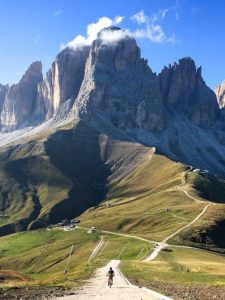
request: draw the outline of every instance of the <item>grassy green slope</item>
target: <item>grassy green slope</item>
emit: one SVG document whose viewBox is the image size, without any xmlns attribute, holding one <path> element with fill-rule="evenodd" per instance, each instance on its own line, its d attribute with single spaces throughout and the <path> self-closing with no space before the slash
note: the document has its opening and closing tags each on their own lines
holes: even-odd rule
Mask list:
<svg viewBox="0 0 225 300">
<path fill-rule="evenodd" d="M 51 208 L 64 199 L 68 197 L 68 194 L 72 187 L 72 183 L 65 175 L 52 165 L 47 156 L 42 152 L 37 155 L 32 155 L 28 157 L 19 157 L 17 154 L 17 157 L 9 158 L 5 164 L 2 164 L 1 172 L 3 173 L 1 182 L 2 188 L 0 192 L 0 200 L 2 213 L 3 217 L 0 218 L 1 226 L 0 233 L 4 234 L 4 230 L 11 232 L 25 230 L 30 227 L 32 227 L 32 222 L 37 218 L 41 219 L 42 216 L 46 217 L 51 210 Z"/>
<path fill-rule="evenodd" d="M 192 221 L 203 209 L 207 202 L 216 204 L 211 206 L 203 217 L 191 227 L 174 237 L 173 243 L 201 245 L 213 248 L 225 248 L 225 244 L 221 242 L 221 236 L 225 231 L 225 208 L 223 200 L 225 195 L 225 183 L 211 177 L 207 178 L 192 172 L 187 172 L 184 165 L 175 162 L 161 155 L 152 155 L 153 149 L 127 141 L 116 141 L 90 128 L 85 123 L 81 122 L 76 124 L 74 128 L 61 129 L 44 137 L 42 141 L 34 140 L 9 148 L 0 154 L 0 235 L 6 234 L 23 230 L 39 228 L 51 223 L 55 223 L 64 218 L 72 218 L 80 215 L 83 227 L 95 226 L 102 229 L 133 234 L 153 240 L 160 241 Z M 189 198 L 185 192 L 195 198 Z"/>
<path fill-rule="evenodd" d="M 16 284 L 26 285 L 61 284 L 65 281 L 64 270 L 71 245 L 74 244 L 75 248 L 70 263 L 66 281 L 68 285 L 80 284 L 80 280 L 86 278 L 91 275 L 95 268 L 104 264 L 109 260 L 118 258 L 121 251 L 125 245 L 125 250 L 121 257 L 123 261 L 122 270 L 128 277 L 139 282 L 144 285 L 151 281 L 161 285 L 165 282 L 174 285 L 198 286 L 204 284 L 225 286 L 223 277 L 225 266 L 224 256 L 200 250 L 171 248 L 172 252 L 161 252 L 157 259 L 149 264 L 141 262 L 152 250 L 154 244 L 150 244 L 143 241 L 103 233 L 89 234 L 82 230 L 68 232 L 40 230 L 0 237 L 0 264 L 9 279 L 4 281 L 4 287 Z M 221 201 L 225 186 L 220 182 L 210 193 L 203 187 L 213 183 L 210 178 L 206 178 L 191 172 L 186 172 L 186 168 L 182 164 L 174 162 L 160 155 L 154 155 L 151 159 L 137 166 L 129 175 L 113 181 L 107 185 L 107 193 L 101 203 L 95 205 L 80 216 L 81 226 L 86 227 L 96 226 L 101 229 L 135 235 L 151 240 L 160 241 L 191 221 L 200 213 L 207 203 L 212 203 L 205 214 L 196 223 L 173 238 L 168 242 L 200 246 L 206 246 L 210 248 L 223 247 L 219 242 L 223 233 L 223 228 L 219 222 L 223 222 L 225 213 L 225 206 Z M 40 212 L 50 211 L 51 201 L 47 202 L 51 194 L 57 197 L 63 189 L 61 183 L 69 189 L 73 178 L 68 176 L 68 170 L 63 171 L 61 165 L 54 163 L 45 153 L 41 156 L 25 158 L 26 164 L 22 163 L 21 171 L 29 172 L 28 186 L 32 192 L 32 184 L 36 183 L 37 193 L 41 206 Z M 96 257 L 93 263 L 87 265 L 87 261 L 93 250 L 102 237 L 110 243 L 101 255 Z M 82 182 L 87 171 L 83 169 L 77 178 Z M 187 192 L 198 201 L 188 197 L 183 191 Z M 213 229 L 213 234 L 209 240 L 209 232 Z M 34 164 L 34 160 L 40 159 L 39 164 Z M 142 255 L 137 259 L 138 255 L 143 248 Z M 37 166 L 30 168 L 30 163 Z M 196 187 L 201 181 L 201 188 Z M 46 192 L 52 187 L 53 192 Z M 14 161 L 18 164 L 18 156 Z M 208 193 L 207 201 L 204 193 Z M 50 177 L 46 177 L 49 171 Z M 52 173 L 56 174 L 52 179 Z M 16 175 L 12 178 L 16 180 Z"/>
<path fill-rule="evenodd" d="M 0 235 L 28 229 L 33 229 L 57 222 L 64 218 L 72 218 L 78 215 L 86 209 L 102 200 L 106 190 L 105 186 L 107 178 L 110 173 L 109 167 L 105 165 L 100 156 L 99 133 L 89 128 L 83 124 L 77 124 L 76 128 L 65 130 L 61 130 L 47 137 L 45 141 L 32 141 L 6 149 L 0 154 L 0 176 L 1 180 L 0 193 Z"/>
<path fill-rule="evenodd" d="M 184 173 L 185 180 L 181 186 L 183 190 L 188 192 L 189 195 L 201 201 L 207 201 L 210 206 L 201 218 L 190 227 L 181 232 L 181 233 L 173 238 L 170 242 L 178 244 L 193 246 L 212 250 L 222 252 L 224 253 L 225 243 L 223 237 L 225 233 L 225 188 L 224 181 L 211 176 L 202 176 L 196 173 L 191 172 Z"/>
<path fill-rule="evenodd" d="M 0 238 L 0 263 L 2 271 L 10 273 L 13 281 L 7 279 L 3 281 L 2 286 L 8 286 L 13 285 L 15 272 L 20 272 L 23 279 L 26 275 L 27 280 L 18 281 L 19 284 L 24 285 L 62 284 L 71 285 L 78 284 L 80 280 L 88 277 L 96 267 L 106 264 L 110 259 L 118 259 L 121 250 L 126 247 L 120 258 L 124 260 L 136 259 L 141 250 L 143 249 L 141 258 L 145 257 L 151 250 L 153 246 L 148 243 L 129 238 L 119 237 L 112 235 L 103 234 L 100 232 L 93 234 L 88 234 L 85 230 L 78 230 L 67 232 L 58 230 L 48 231 L 41 230 L 15 234 Z M 102 238 L 105 242 L 110 241 L 103 252 L 99 251 L 93 261 L 87 263 L 92 252 Z M 74 245 L 74 250 L 69 262 L 67 276 L 64 273 L 71 245 Z"/>
<path fill-rule="evenodd" d="M 174 162 L 160 155 L 155 155 L 152 159 L 138 167 L 128 176 L 110 185 L 109 192 L 105 201 L 100 206 L 87 210 L 81 217 L 83 226 L 95 226 L 102 229 L 133 234 L 153 240 L 160 241 L 190 222 L 200 213 L 207 204 L 211 204 L 207 212 L 194 224 L 174 237 L 170 242 L 214 249 L 218 250 L 225 247 L 223 240 L 221 237 L 225 232 L 225 206 L 222 202 L 225 189 L 224 183 L 218 181 L 214 178 L 207 178 L 192 172 L 187 172 L 185 166 L 179 163 Z M 184 192 L 185 190 L 192 198 L 187 196 Z"/>
<path fill-rule="evenodd" d="M 136 169 L 132 174 L 118 182 L 110 186 L 110 191 L 106 200 L 101 207 L 90 209 L 81 216 L 82 226 L 95 226 L 99 228 L 114 231 L 118 231 L 135 234 L 150 239 L 160 241 L 172 233 L 192 220 L 200 212 L 203 207 L 201 203 L 197 203 L 190 199 L 183 193 L 178 190 L 177 186 L 181 184 L 181 180 L 185 168 L 182 164 L 176 163 L 160 155 L 155 155 L 151 160 Z"/>
<path fill-rule="evenodd" d="M 156 259 L 150 263 L 139 262 L 135 261 L 124 261 L 121 265 L 121 270 L 131 281 L 140 286 L 146 286 L 170 296 L 174 299 L 214 299 L 212 298 L 223 299 L 222 293 L 224 296 L 225 280 L 224 276 L 225 270 L 225 257 L 221 255 L 212 253 L 204 250 L 186 249 L 175 248 L 171 247 L 172 252 L 162 251 Z"/>
<path fill-rule="evenodd" d="M 225 286 L 224 271 L 225 273 L 225 259 L 222 255 L 203 250 L 189 249 L 170 247 L 171 251 L 162 251 L 156 259 L 148 264 L 142 261 L 153 249 L 153 244 L 132 238 L 117 236 L 100 232 L 89 234 L 84 230 L 78 228 L 77 230 L 68 232 L 57 230 L 48 231 L 42 230 L 19 233 L 0 238 L 0 263 L 1 267 L 0 274 L 2 279 L 0 287 L 21 286 L 56 285 L 62 285 L 69 286 L 80 285 L 84 279 L 90 277 L 95 269 L 106 264 L 109 260 L 121 258 L 122 262 L 120 267 L 122 271 L 127 277 L 140 286 L 151 286 L 159 291 L 164 292 L 161 288 L 165 286 L 165 281 L 167 286 L 193 287 L 198 288 L 202 286 Z M 94 259 L 88 263 L 89 257 L 101 239 L 103 239 L 106 247 L 102 253 L 103 246 Z M 74 245 L 74 250 L 68 264 L 68 256 L 70 251 L 71 245 Z M 64 272 L 67 264 L 67 270 L 66 276 Z"/>
<path fill-rule="evenodd" d="M 116 140 L 108 137 L 89 127 L 83 122 L 78 122 L 71 128 L 62 128 L 55 132 L 44 132 L 39 136 L 42 140 L 38 140 L 38 136 L 34 136 L 33 140 L 28 140 L 24 143 L 4 149 L 0 154 L 0 176 L 1 180 L 0 193 L 0 235 L 7 234 L 23 230 L 40 228 L 47 224 L 56 223 L 65 218 L 69 219 L 78 216 L 88 208 L 98 204 L 104 200 L 109 189 L 109 183 L 113 177 L 117 178 L 131 169 L 135 168 L 135 162 L 142 163 L 142 161 L 151 157 L 153 150 L 133 142 Z"/>
</svg>

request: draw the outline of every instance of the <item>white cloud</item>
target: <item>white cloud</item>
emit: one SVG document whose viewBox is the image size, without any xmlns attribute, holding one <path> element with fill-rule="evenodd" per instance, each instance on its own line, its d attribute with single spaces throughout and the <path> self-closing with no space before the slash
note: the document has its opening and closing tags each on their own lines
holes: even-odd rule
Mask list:
<svg viewBox="0 0 225 300">
<path fill-rule="evenodd" d="M 135 31 L 133 35 L 136 38 L 144 38 L 148 39 L 153 42 L 157 43 L 161 43 L 165 41 L 167 39 L 165 34 L 161 26 L 159 25 L 148 24 L 145 28 Z"/>
<path fill-rule="evenodd" d="M 124 18 L 123 16 L 116 16 L 114 19 L 114 24 L 112 25 L 118 25 L 118 24 L 122 23 L 122 22 Z"/>
<path fill-rule="evenodd" d="M 74 48 L 81 47 L 86 45 L 90 45 L 94 39 L 95 40 L 97 37 L 97 35 L 103 28 L 111 26 L 120 24 L 123 20 L 124 17 L 120 16 L 117 16 L 113 19 L 105 16 L 100 18 L 99 19 L 96 23 L 92 23 L 88 25 L 86 30 L 87 32 L 86 37 L 81 35 L 76 36 L 74 39 L 65 45 L 62 44 L 60 48 L 64 48 L 67 46 Z"/>
<path fill-rule="evenodd" d="M 101 39 L 102 39 L 104 43 L 108 44 L 111 43 L 115 43 L 124 38 L 130 36 L 130 37 L 134 35 L 127 29 L 123 30 L 107 31 L 103 31 L 101 34 Z"/>
<path fill-rule="evenodd" d="M 138 39 L 147 39 L 151 41 L 152 42 L 157 43 L 168 42 L 174 44 L 176 43 L 176 38 L 174 34 L 169 37 L 167 37 L 163 30 L 161 26 L 156 24 L 148 24 L 143 28 L 141 29 L 137 29 L 136 31 L 131 31 L 128 29 L 116 31 L 105 31 L 101 33 L 101 39 L 106 43 L 113 43 L 117 42 L 122 39 L 129 36 Z"/>
<path fill-rule="evenodd" d="M 162 9 L 157 12 L 150 17 L 146 15 L 144 11 L 142 10 L 137 13 L 130 18 L 138 24 L 137 29 L 132 31 L 129 29 L 109 31 L 103 31 L 101 34 L 101 39 L 106 43 L 115 43 L 124 38 L 128 36 L 133 37 L 137 39 L 147 39 L 155 43 L 161 43 L 165 42 L 173 44 L 177 42 L 176 38 L 174 34 L 169 36 L 168 37 L 160 23 L 167 15 L 170 9 L 166 8 L 167 9 Z M 78 35 L 71 41 L 66 44 L 61 44 L 60 48 L 61 50 L 68 46 L 68 47 L 75 48 L 82 47 L 86 45 L 90 45 L 96 39 L 99 32 L 104 28 L 119 24 L 123 21 L 124 17 L 120 16 L 117 16 L 113 19 L 106 16 L 99 18 L 97 22 L 87 25 L 86 30 L 86 36 L 82 35 Z"/>
<path fill-rule="evenodd" d="M 145 14 L 143 10 L 141 10 L 141 11 L 135 14 L 131 17 L 131 20 L 135 21 L 139 24 L 147 23 L 149 20 L 149 19 Z"/>
<path fill-rule="evenodd" d="M 169 11 L 168 7 L 167 9 L 161 10 L 161 15 L 162 19 L 166 17 L 166 16 Z"/>
<path fill-rule="evenodd" d="M 131 19 L 139 24 L 150 23 L 154 23 L 163 20 L 166 16 L 169 11 L 169 9 L 167 8 L 165 9 L 161 9 L 156 13 L 151 16 L 150 17 L 146 15 L 144 11 L 142 10 L 132 16 Z"/>
<path fill-rule="evenodd" d="M 53 12 L 53 14 L 54 16 L 58 16 L 62 14 L 63 10 L 60 9 Z"/>
<path fill-rule="evenodd" d="M 147 38 L 153 42 L 160 43 L 166 40 L 166 36 L 161 26 L 159 25 L 149 24 L 151 25 L 147 25 L 146 30 L 144 30 L 145 34 L 146 34 L 146 38 Z"/>
<path fill-rule="evenodd" d="M 151 16 L 150 17 L 145 14 L 143 10 L 132 16 L 131 19 L 136 22 L 140 25 L 144 25 L 143 27 L 136 30 L 132 35 L 136 38 L 144 38 L 156 43 L 168 42 L 173 44 L 177 41 L 176 40 L 174 33 L 172 36 L 168 37 L 164 31 L 164 30 L 161 24 L 160 26 L 160 21 L 162 21 L 166 16 L 169 11 L 168 7 L 167 9 L 162 9 L 160 10 L 156 13 Z"/>
</svg>

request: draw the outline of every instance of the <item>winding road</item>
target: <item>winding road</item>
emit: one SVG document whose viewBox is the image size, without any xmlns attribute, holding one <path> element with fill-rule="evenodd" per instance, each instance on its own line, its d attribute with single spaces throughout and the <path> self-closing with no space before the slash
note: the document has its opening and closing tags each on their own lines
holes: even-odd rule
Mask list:
<svg viewBox="0 0 225 300">
<path fill-rule="evenodd" d="M 98 269 L 95 274 L 85 285 L 74 291 L 74 295 L 62 297 L 56 299 L 67 300 L 86 300 L 91 299 L 102 300 L 100 299 L 109 300 L 133 300 L 143 300 L 147 299 L 152 300 L 173 300 L 168 297 L 151 290 L 144 288 L 135 286 L 130 283 L 123 275 L 119 269 L 120 260 L 111 260 L 107 265 L 103 267 Z M 125 234 L 102 230 L 102 232 L 136 239 L 147 242 L 156 244 L 156 246 L 152 253 L 143 261 L 148 262 L 153 260 L 157 257 L 161 250 L 167 246 L 174 246 L 167 244 L 167 241 L 185 229 L 189 227 L 199 220 L 206 211 L 212 204 L 206 204 L 201 212 L 196 216 L 194 220 L 177 230 L 162 241 L 158 243 L 154 241 L 149 240 L 132 235 Z M 113 267 L 115 273 L 114 284 L 111 290 L 107 285 L 107 279 L 106 275 L 109 267 Z M 177 189 L 183 192 L 188 197 L 197 202 L 205 203 L 202 201 L 189 195 L 187 191 L 178 186 Z M 193 248 L 186 246 L 176 246 L 178 247 Z"/>
<path fill-rule="evenodd" d="M 148 262 L 153 260 L 157 257 L 161 250 L 168 246 L 171 246 L 166 242 L 170 239 L 185 229 L 189 227 L 199 220 L 201 217 L 212 204 L 209 204 L 205 205 L 202 211 L 198 214 L 196 218 L 189 223 L 179 229 L 170 235 L 162 241 L 158 243 L 157 244 L 157 245 L 149 257 L 148 257 L 143 261 Z M 195 201 L 198 202 L 204 203 L 204 201 L 202 201 L 189 195 L 187 191 L 184 190 L 179 186 L 176 188 L 186 194 L 186 196 Z M 186 247 L 185 245 L 185 248 L 193 248 L 191 247 Z"/>
<path fill-rule="evenodd" d="M 171 245 L 167 244 L 167 241 L 185 229 L 189 227 L 193 224 L 198 220 L 201 218 L 201 217 L 211 205 L 212 204 L 207 204 L 198 216 L 192 221 L 186 225 L 179 229 L 175 232 L 169 236 L 161 242 L 159 242 L 149 257 L 148 257 L 143 261 L 148 262 L 154 260 L 158 255 L 162 249 Z M 190 246 L 189 248 L 191 248 Z"/>
<path fill-rule="evenodd" d="M 112 231 L 100 230 L 104 233 L 131 238 L 132 238 L 150 243 L 152 243 L 156 244 L 156 246 L 151 254 L 143 261 L 148 262 L 149 262 L 155 259 L 163 248 L 170 246 L 173 246 L 173 245 L 168 244 L 167 241 L 185 229 L 189 227 L 199 220 L 201 217 L 211 205 L 215 205 L 213 204 L 206 204 L 201 212 L 196 217 L 196 218 L 189 223 L 179 229 L 164 239 L 163 241 L 159 242 L 154 241 L 143 238 L 133 235 L 126 234 L 113 232 Z M 184 193 L 186 196 L 195 201 L 199 203 L 205 203 L 205 202 L 194 197 L 188 194 L 189 193 L 179 186 L 178 185 L 177 189 Z M 180 247 L 185 248 L 189 248 L 196 249 L 193 247 L 183 246 L 178 246 Z M 79 227 L 77 227 L 83 229 L 87 229 L 89 228 Z M 175 248 L 177 246 L 175 245 L 174 245 Z"/>
</svg>

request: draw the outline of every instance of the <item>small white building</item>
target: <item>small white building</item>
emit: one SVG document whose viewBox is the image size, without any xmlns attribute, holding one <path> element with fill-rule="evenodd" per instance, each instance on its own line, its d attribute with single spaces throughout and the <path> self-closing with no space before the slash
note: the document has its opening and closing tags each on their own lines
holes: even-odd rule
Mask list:
<svg viewBox="0 0 225 300">
<path fill-rule="evenodd" d="M 92 228 L 88 229 L 87 233 L 95 233 L 96 232 L 96 228 L 94 227 L 90 227 Z"/>
</svg>

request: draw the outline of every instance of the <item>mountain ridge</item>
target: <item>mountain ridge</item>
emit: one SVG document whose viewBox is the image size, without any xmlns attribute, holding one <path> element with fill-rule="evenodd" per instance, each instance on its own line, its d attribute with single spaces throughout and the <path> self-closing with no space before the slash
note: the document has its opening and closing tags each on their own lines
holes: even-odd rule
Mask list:
<svg viewBox="0 0 225 300">
<path fill-rule="evenodd" d="M 45 77 L 37 85 L 38 92 L 32 114 L 39 117 L 41 122 L 52 117 L 62 103 L 71 98 L 73 104 L 79 94 L 79 91 L 82 86 L 85 66 L 94 54 L 94 47 L 97 51 L 101 50 L 103 55 L 109 60 L 102 63 L 109 66 L 110 55 L 115 57 L 115 68 L 119 70 L 126 68 L 130 70 L 133 64 L 136 68 L 135 72 L 139 72 L 137 66 L 144 68 L 141 72 L 144 77 L 144 72 L 148 73 L 148 80 L 152 77 L 158 78 L 160 89 L 160 95 L 163 99 L 163 105 L 176 107 L 173 102 L 177 102 L 178 106 L 181 105 L 184 110 L 187 109 L 188 99 L 193 92 L 196 82 L 206 86 L 201 74 L 201 67 L 196 68 L 194 60 L 189 57 L 183 58 L 171 65 L 165 66 L 159 74 L 153 73 L 145 59 L 141 58 L 140 53 L 140 49 L 137 45 L 135 39 L 128 36 L 125 36 L 114 42 L 106 42 L 101 39 L 101 34 L 116 30 L 121 31 L 120 27 L 109 27 L 100 31 L 96 40 L 92 42 L 91 49 L 88 45 L 75 48 L 66 48 L 59 53 Z M 117 45 L 121 48 L 116 51 L 120 52 L 117 56 L 110 52 L 109 49 L 116 48 Z M 96 52 L 97 56 L 94 58 L 98 60 L 96 63 L 100 64 L 101 55 Z M 211 99 L 211 104 L 215 106 L 212 108 L 218 112 L 216 104 Z M 126 55 L 130 55 L 126 61 L 123 51 L 126 51 Z M 181 104 L 180 97 L 184 98 L 185 91 L 187 94 Z M 136 65 L 132 60 L 138 59 L 139 63 Z M 155 99 L 154 94 L 149 101 L 151 102 Z M 34 65 L 41 62 L 34 62 L 28 69 Z M 211 96 L 215 101 L 214 91 Z M 213 124 L 216 118 L 211 117 Z M 212 93 L 211 89 L 207 87 L 209 93 Z M 24 124 L 19 124 L 19 128 L 24 126 Z M 167 86 L 169 82 L 173 86 Z M 132 48 L 134 52 L 132 58 Z M 106 52 L 106 48 L 108 48 L 108 53 Z M 150 122 L 153 123 L 152 117 Z M 78 70 L 81 74 L 77 74 Z M 180 84 L 177 86 L 180 79 Z M 175 90 L 180 88 L 180 91 Z M 197 117 L 192 118 L 197 120 Z M 125 47 L 130 48 L 126 50 Z M 122 65 L 126 63 L 128 65 Z"/>
<path fill-rule="evenodd" d="M 114 182 L 139 167 L 155 153 L 167 158 L 175 163 L 181 163 L 183 169 L 188 165 L 216 181 L 225 178 L 225 160 L 224 109 L 219 107 L 215 93 L 206 86 L 201 74 L 201 68 L 197 68 L 192 58 L 185 58 L 174 64 L 164 68 L 158 75 L 151 70 L 146 60 L 141 57 L 141 52 L 135 40 L 117 29 L 106 39 L 106 34 L 111 34 L 111 28 L 102 31 L 92 45 L 73 49 L 66 48 L 56 58 L 43 80 L 40 62 L 35 62 L 18 84 L 11 87 L 0 87 L 1 94 L 8 100 L 3 102 L 2 127 L 0 134 L 0 174 L 2 181 L 0 188 L 0 209 L 3 213 L 3 220 L 0 216 L 0 235 L 22 230 L 34 229 L 53 223 L 67 217 L 76 217 L 91 207 L 95 207 L 107 199 Z M 222 182 L 219 189 L 222 194 Z"/>
<path fill-rule="evenodd" d="M 39 80 L 33 81 L 28 70 L 26 79 L 33 84 L 32 100 L 27 99 L 22 86 L 23 80 L 16 85 L 8 88 L 3 101 L 4 92 L 1 92 L 2 110 L 1 114 L 2 126 L 2 132 L 8 131 L 13 133 L 14 129 L 24 130 L 32 128 L 56 128 L 60 123 L 65 124 L 77 119 L 83 120 L 100 132 L 104 126 L 104 133 L 115 137 L 122 136 L 144 144 L 155 147 L 161 152 L 173 159 L 204 169 L 224 177 L 223 164 L 225 160 L 224 150 L 225 137 L 223 133 L 224 121 L 224 109 L 219 103 L 218 96 L 206 84 L 202 78 L 201 67 L 197 68 L 193 60 L 189 57 L 181 59 L 176 63 L 163 68 L 158 75 L 151 70 L 146 60 L 141 57 L 141 52 L 135 40 L 118 27 L 110 27 L 101 30 L 91 46 L 82 46 L 75 49 L 67 47 L 59 53 L 45 77 L 40 74 L 40 62 L 31 65 L 39 65 L 36 76 Z M 192 153 L 188 154 L 189 140 L 193 146 Z M 3 134 L 2 139 L 10 140 L 11 135 Z M 110 39 L 106 39 L 107 34 L 111 34 Z M 215 156 L 219 156 L 220 164 Z M 180 132 L 179 126 L 184 132 Z M 15 88 L 20 90 L 14 92 Z M 13 108 L 17 105 L 18 109 Z"/>
</svg>

